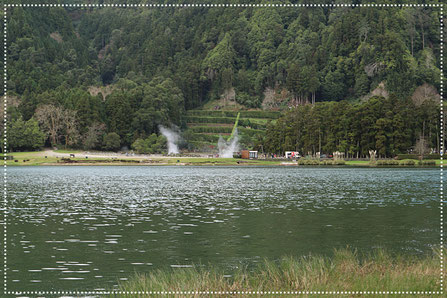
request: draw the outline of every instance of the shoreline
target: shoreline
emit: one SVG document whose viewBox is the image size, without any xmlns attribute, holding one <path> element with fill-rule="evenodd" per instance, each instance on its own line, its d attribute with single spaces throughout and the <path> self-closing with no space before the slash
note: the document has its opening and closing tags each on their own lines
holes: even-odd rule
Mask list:
<svg viewBox="0 0 447 298">
<path fill-rule="evenodd" d="M 204 162 L 200 161 L 194 162 L 164 162 L 156 163 L 133 161 L 122 162 L 108 161 L 103 162 L 62 162 L 58 163 L 56 162 L 28 163 L 24 162 L 18 163 L 9 163 L 5 164 L 9 167 L 38 166 L 114 166 L 145 166 L 149 167 L 156 166 L 194 166 L 198 167 L 203 166 L 221 166 L 244 167 L 256 166 L 275 167 L 286 167 L 309 168 L 413 168 L 417 169 L 430 168 L 440 168 L 440 164 L 430 165 L 382 165 L 360 164 L 333 164 L 335 165 L 321 164 L 306 165 L 300 164 L 288 164 L 286 165 L 280 162 L 245 162 L 241 163 L 233 162 L 223 162 L 219 161 L 213 162 Z"/>
<path fill-rule="evenodd" d="M 370 168 L 429 168 L 440 167 L 442 160 L 424 160 L 422 165 L 416 160 L 378 160 L 375 164 L 371 164 L 369 160 L 350 160 L 346 161 L 342 160 L 311 160 L 301 159 L 297 161 L 282 159 L 251 159 L 205 157 L 205 155 L 191 156 L 137 155 L 131 156 L 122 154 L 106 152 L 90 152 L 71 150 L 44 150 L 46 151 L 23 152 L 12 152 L 5 155 L 11 159 L 6 160 L 6 166 L 18 167 L 23 166 L 233 166 L 237 167 L 256 166 L 304 167 L 351 167 Z"/>
</svg>

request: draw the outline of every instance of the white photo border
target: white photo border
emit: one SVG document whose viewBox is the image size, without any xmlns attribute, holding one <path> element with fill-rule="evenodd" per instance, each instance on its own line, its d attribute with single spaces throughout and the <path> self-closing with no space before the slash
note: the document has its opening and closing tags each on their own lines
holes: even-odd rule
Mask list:
<svg viewBox="0 0 447 298">
<path fill-rule="evenodd" d="M 269 294 L 302 295 L 326 295 L 330 294 L 343 295 L 358 295 L 365 294 L 390 295 L 395 294 L 400 295 L 404 294 L 411 295 L 439 295 L 444 293 L 443 287 L 444 279 L 443 249 L 444 245 L 443 216 L 443 166 L 444 144 L 443 105 L 443 82 L 444 78 L 443 73 L 443 34 L 444 30 L 443 15 L 443 3 L 429 4 L 379 4 L 375 3 L 359 4 L 280 4 L 276 3 L 262 4 L 200 4 L 198 3 L 186 4 L 77 4 L 36 4 L 2 4 L 4 17 L 3 31 L 4 51 L 4 89 L 3 91 L 4 103 L 3 123 L 4 127 L 3 136 L 4 146 L 3 150 L 4 154 L 3 188 L 3 235 L 3 294 L 12 295 L 25 295 L 29 294 L 42 295 L 108 295 L 112 294 L 159 295 L 261 295 Z M 101 8 L 107 7 L 128 8 L 136 7 L 163 8 L 167 7 L 174 8 L 197 7 L 252 7 L 256 8 L 265 7 L 380 7 L 437 7 L 440 11 L 439 21 L 440 25 L 440 144 L 440 247 L 440 286 L 439 290 L 433 291 L 8 291 L 7 284 L 7 221 L 8 217 L 7 198 L 7 23 L 8 7 L 60 7 Z"/>
</svg>

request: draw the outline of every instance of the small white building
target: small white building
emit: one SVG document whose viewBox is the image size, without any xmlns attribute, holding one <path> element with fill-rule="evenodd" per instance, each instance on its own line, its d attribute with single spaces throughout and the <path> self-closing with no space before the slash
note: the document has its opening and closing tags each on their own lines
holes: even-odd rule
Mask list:
<svg viewBox="0 0 447 298">
<path fill-rule="evenodd" d="M 249 151 L 249 159 L 257 159 L 258 157 L 258 151 Z"/>
</svg>

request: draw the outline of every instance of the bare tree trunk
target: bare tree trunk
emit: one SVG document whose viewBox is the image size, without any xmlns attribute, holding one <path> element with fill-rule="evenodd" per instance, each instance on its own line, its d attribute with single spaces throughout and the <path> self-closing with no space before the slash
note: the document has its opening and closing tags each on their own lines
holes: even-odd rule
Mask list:
<svg viewBox="0 0 447 298">
<path fill-rule="evenodd" d="M 319 151 L 321 154 L 321 127 L 319 127 Z"/>
<path fill-rule="evenodd" d="M 422 27 L 422 41 L 423 49 L 425 49 L 425 37 L 424 30 Z"/>
</svg>

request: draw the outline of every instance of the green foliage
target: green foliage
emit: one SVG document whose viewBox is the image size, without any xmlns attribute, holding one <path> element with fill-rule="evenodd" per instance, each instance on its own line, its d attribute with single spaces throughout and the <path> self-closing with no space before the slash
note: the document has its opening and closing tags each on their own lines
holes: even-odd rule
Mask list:
<svg viewBox="0 0 447 298">
<path fill-rule="evenodd" d="M 348 103 L 347 101 L 320 103 L 298 106 L 287 113 L 273 124 L 267 126 L 264 143 L 264 149 L 268 152 L 281 154 L 288 150 L 295 150 L 305 154 L 315 154 L 319 152 L 329 154 L 338 151 L 343 152 L 346 157 L 369 157 L 369 150 L 376 150 L 379 157 L 390 157 L 409 152 L 416 146 L 421 134 L 425 134 L 424 143 L 427 148 L 431 148 L 439 152 L 440 148 L 438 137 L 440 131 L 439 104 L 434 101 L 427 102 L 422 105 L 416 105 L 410 100 L 405 100 L 392 97 L 387 99 L 374 97 L 362 103 Z"/>
<path fill-rule="evenodd" d="M 132 115 L 133 111 L 131 104 L 131 95 L 127 92 L 122 90 L 114 92 L 108 96 L 105 105 L 107 124 L 109 131 L 114 132 L 123 140 L 128 141 L 126 138 L 130 131 L 131 123 L 132 119 L 128 116 Z"/>
<path fill-rule="evenodd" d="M 209 134 L 195 133 L 191 133 L 186 139 L 186 137 L 184 138 L 188 141 L 186 142 L 195 141 L 200 141 L 204 142 L 215 143 L 217 144 L 218 141 L 220 136 L 218 133 L 214 134 Z"/>
<path fill-rule="evenodd" d="M 232 127 L 223 127 L 203 126 L 195 126 L 188 128 L 194 133 L 222 133 L 231 134 L 232 132 Z M 246 134 L 252 136 L 256 134 L 263 133 L 263 131 L 261 130 L 243 128 L 239 127 L 237 131 L 241 134 Z"/>
<path fill-rule="evenodd" d="M 106 150 L 114 151 L 118 151 L 121 147 L 121 141 L 120 136 L 116 133 L 114 132 L 112 132 L 105 135 L 104 134 L 103 141 L 103 148 Z"/>
<path fill-rule="evenodd" d="M 186 116 L 185 119 L 187 123 L 202 124 L 200 123 L 207 124 L 205 123 L 218 124 L 232 124 L 235 122 L 235 118 L 227 117 L 206 117 L 190 116 Z M 241 127 L 250 127 L 254 129 L 265 129 L 266 125 L 267 119 L 260 119 L 262 120 L 250 118 L 252 119 L 244 118 L 246 119 L 242 118 L 238 120 L 238 126 Z M 257 121 L 262 121 L 260 122 Z"/>
<path fill-rule="evenodd" d="M 411 159 L 415 160 L 419 160 L 420 158 L 420 156 L 416 154 L 398 154 L 397 157 L 398 160 Z M 434 159 L 432 160 L 440 159 L 441 155 L 439 154 L 428 154 L 423 156 L 423 159 Z"/>
<path fill-rule="evenodd" d="M 421 160 L 423 161 L 418 161 L 418 165 L 425 166 L 432 166 L 436 165 L 436 161 L 434 160 Z"/>
<path fill-rule="evenodd" d="M 298 161 L 298 165 L 318 165 L 321 163 L 318 160 L 314 159 L 301 159 L 299 160 Z"/>
<path fill-rule="evenodd" d="M 387 165 L 385 166 L 394 165 L 399 165 L 400 163 L 399 161 L 395 160 L 377 160 L 375 164 L 379 166 L 383 166 Z"/>
<path fill-rule="evenodd" d="M 100 149 L 104 133 L 105 133 L 106 127 L 104 124 L 100 123 L 94 123 L 93 125 L 89 127 L 87 132 L 84 137 L 83 144 L 84 149 L 88 150 L 95 149 Z"/>
<path fill-rule="evenodd" d="M 225 111 L 203 110 L 190 110 L 186 113 L 190 116 L 205 117 L 237 117 L 237 114 L 240 113 L 240 117 L 245 118 L 256 118 L 275 119 L 279 118 L 282 112 L 272 111 L 262 111 L 258 110 L 250 111 Z"/>
<path fill-rule="evenodd" d="M 324 161 L 320 161 L 320 165 L 345 165 L 346 163 L 346 161 L 344 160 L 322 160 Z"/>
<path fill-rule="evenodd" d="M 215 48 L 210 51 L 205 59 L 204 59 L 202 68 L 204 69 L 204 74 L 209 80 L 213 81 L 217 81 L 216 85 L 218 88 L 218 93 L 227 90 L 233 86 L 234 69 L 235 65 L 236 53 L 232 45 L 230 34 L 226 33 L 223 39 L 219 42 Z"/>
<path fill-rule="evenodd" d="M 438 10 L 434 8 L 376 9 L 357 7 L 344 10 L 336 7 L 324 9 L 315 7 L 292 10 L 285 8 L 214 8 L 171 9 L 155 11 L 141 10 L 129 10 L 124 14 L 118 9 L 100 9 L 88 11 L 50 7 L 39 10 L 16 6 L 12 10 L 8 27 L 10 88 L 18 94 L 28 92 L 39 93 L 64 85 L 69 88 L 83 86 L 114 83 L 124 78 L 146 83 L 157 76 L 171 77 L 183 94 L 186 108 L 198 107 L 210 96 L 220 95 L 223 90 L 233 87 L 243 94 L 236 100 L 251 107 L 257 107 L 266 87 L 285 87 L 297 97 L 307 100 L 311 95 L 319 101 L 343 99 L 366 94 L 380 81 L 384 81 L 389 91 L 408 96 L 414 87 L 425 82 L 439 86 L 439 56 L 438 18 Z"/>
<path fill-rule="evenodd" d="M 159 9 L 127 9 L 125 13 L 118 8 L 86 9 L 54 7 L 10 7 L 8 21 L 8 93 L 19 97 L 18 107 L 10 110 L 16 119 L 21 116 L 25 122 L 35 116 L 39 107 L 51 105 L 65 111 L 73 111 L 75 122 L 66 123 L 52 133 L 49 143 L 97 149 L 103 136 L 90 128 L 97 123 L 105 123 L 105 132 L 118 134 L 122 145 L 128 146 L 157 132 L 157 126 L 175 124 L 185 129 L 186 117 L 219 117 L 221 122 L 207 123 L 235 123 L 225 118 L 236 118 L 238 111 L 202 111 L 192 110 L 235 89 L 235 102 L 247 108 L 260 108 L 267 90 L 274 90 L 276 100 L 281 93 L 281 107 L 299 103 L 349 100 L 354 102 L 373 91 L 382 81 L 391 98 L 382 109 L 377 99 L 360 106 L 346 104 L 299 109 L 299 120 L 287 115 L 279 124 L 271 124 L 272 129 L 262 142 L 273 152 L 280 152 L 287 147 L 307 152 L 331 152 L 337 150 L 349 155 L 366 156 L 369 149 L 376 149 L 381 157 L 405 153 L 414 146 L 417 134 L 423 134 L 430 147 L 439 150 L 437 108 L 430 104 L 410 109 L 406 100 L 417 87 L 426 83 L 440 88 L 439 10 L 431 7 L 373 9 L 366 7 L 335 7 L 312 7 L 288 8 L 210 7 Z M 265 125 L 250 119 L 278 119 L 281 112 L 259 111 L 241 111 L 239 128 L 265 129 Z M 247 130 L 246 135 L 252 137 L 261 132 Z M 218 132 L 213 128 L 210 133 Z"/>
<path fill-rule="evenodd" d="M 397 157 L 398 160 L 411 159 L 415 159 L 415 160 L 419 159 L 418 155 L 416 154 L 398 154 Z"/>
<path fill-rule="evenodd" d="M 237 92 L 236 94 L 235 101 L 240 104 L 246 107 L 251 108 L 260 108 L 261 106 L 261 104 L 260 97 L 256 96 L 252 96 L 245 92 Z"/>
<path fill-rule="evenodd" d="M 144 139 L 138 138 L 132 145 L 132 147 L 137 153 L 142 154 L 148 154 L 161 153 L 165 151 L 166 149 L 166 139 L 163 135 L 158 136 L 154 133 L 155 134 L 151 134 L 148 138 Z"/>
<path fill-rule="evenodd" d="M 156 132 L 158 124 L 167 125 L 171 123 L 178 125 L 182 125 L 182 119 L 184 112 L 184 98 L 179 88 L 175 86 L 174 82 L 170 79 L 165 79 L 161 77 L 158 77 L 153 79 L 150 83 L 144 84 L 134 91 L 140 99 L 140 104 L 137 103 L 138 108 L 135 112 L 131 127 L 134 131 L 134 135 L 148 135 Z"/>
<path fill-rule="evenodd" d="M 232 127 L 222 127 L 204 126 L 194 126 L 189 128 L 192 132 L 197 133 L 224 133 L 231 134 L 232 130 Z"/>
<path fill-rule="evenodd" d="M 25 122 L 22 118 L 18 118 L 9 125 L 8 130 L 8 146 L 10 151 L 19 150 L 35 150 L 40 148 L 44 146 L 45 135 L 40 129 L 37 121 L 33 118 Z"/>
<path fill-rule="evenodd" d="M 415 161 L 410 159 L 411 160 L 406 160 L 400 161 L 400 165 L 411 166 L 415 165 L 416 163 Z"/>
<path fill-rule="evenodd" d="M 191 116 L 186 116 L 185 119 L 188 123 L 210 123 L 229 124 L 233 124 L 235 120 L 235 118 L 229 117 L 209 117 Z"/>
</svg>

